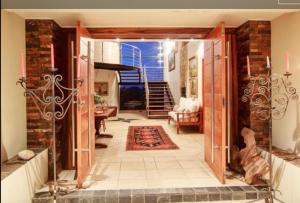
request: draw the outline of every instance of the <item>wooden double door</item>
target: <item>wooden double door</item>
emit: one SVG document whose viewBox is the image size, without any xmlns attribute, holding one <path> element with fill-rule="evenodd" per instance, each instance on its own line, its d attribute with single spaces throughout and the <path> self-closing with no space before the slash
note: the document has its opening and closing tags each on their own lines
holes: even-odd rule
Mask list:
<svg viewBox="0 0 300 203">
<path fill-rule="evenodd" d="M 77 98 L 75 117 L 76 127 L 76 147 L 74 157 L 76 157 L 76 164 L 77 178 L 78 186 L 81 187 L 86 177 L 89 173 L 95 161 L 95 150 L 94 105 L 94 46 L 93 41 L 88 31 L 83 26 L 79 21 L 76 28 L 76 55 L 75 59 L 76 61 L 75 70 L 76 68 L 74 79 L 76 87 L 80 89 Z"/>
<path fill-rule="evenodd" d="M 203 76 L 204 120 L 204 142 L 205 160 L 214 172 L 216 176 L 220 181 L 221 183 L 225 183 L 226 155 L 228 132 L 228 104 L 230 104 L 228 93 L 230 87 L 228 85 L 228 68 L 226 61 L 226 51 L 225 32 L 224 23 L 220 23 L 217 27 L 210 32 L 204 43 L 204 53 Z"/>
<path fill-rule="evenodd" d="M 228 67 L 226 66 L 225 35 L 224 23 L 220 23 L 217 27 L 210 32 L 204 42 L 203 90 L 204 106 L 204 142 L 205 160 L 212 169 L 220 182 L 225 183 L 226 151 L 227 127 L 227 119 L 229 98 L 227 97 L 228 89 Z M 76 114 L 76 138 L 77 150 L 76 157 L 78 186 L 81 186 L 85 178 L 88 174 L 95 160 L 95 150 L 94 121 L 93 117 L 94 113 L 94 99 L 93 101 L 94 88 L 93 45 L 93 41 L 88 31 L 78 22 L 76 32 L 76 72 L 79 77 L 83 81 L 78 98 Z M 80 79 L 76 85 L 81 85 Z"/>
</svg>

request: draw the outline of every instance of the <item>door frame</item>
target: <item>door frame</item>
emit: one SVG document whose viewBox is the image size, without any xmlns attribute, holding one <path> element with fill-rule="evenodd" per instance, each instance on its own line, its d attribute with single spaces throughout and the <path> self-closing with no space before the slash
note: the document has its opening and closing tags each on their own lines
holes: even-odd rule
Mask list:
<svg viewBox="0 0 300 203">
<path fill-rule="evenodd" d="M 205 39 L 208 35 L 215 27 L 207 28 L 193 28 L 189 27 L 183 28 L 169 27 L 171 28 L 163 27 L 150 27 L 146 28 L 128 27 L 113 27 L 111 28 L 87 28 L 88 31 L 93 39 L 97 39 L 110 40 L 119 38 L 125 40 L 138 40 L 142 39 L 149 40 L 160 40 L 169 38 L 172 39 L 180 39 L 184 40 L 197 39 Z M 236 32 L 236 28 L 225 28 L 225 34 L 232 34 Z"/>
<path fill-rule="evenodd" d="M 161 40 L 169 38 L 172 39 L 189 40 L 193 39 L 197 40 L 205 40 L 209 34 L 215 27 L 209 28 L 192 28 L 186 27 L 188 28 L 183 28 L 169 27 L 171 28 L 164 27 L 160 28 L 156 27 L 142 28 L 130 27 L 124 27 L 102 28 L 88 28 L 87 26 L 86 30 L 87 30 L 86 34 L 93 39 L 112 40 L 118 39 L 123 40 L 142 40 L 140 39 L 149 40 Z M 235 34 L 236 30 L 235 28 L 225 28 L 225 35 L 230 34 Z M 69 30 L 73 28 L 65 28 Z M 226 109 L 227 112 L 227 106 Z M 203 121 L 204 122 L 204 118 Z"/>
</svg>

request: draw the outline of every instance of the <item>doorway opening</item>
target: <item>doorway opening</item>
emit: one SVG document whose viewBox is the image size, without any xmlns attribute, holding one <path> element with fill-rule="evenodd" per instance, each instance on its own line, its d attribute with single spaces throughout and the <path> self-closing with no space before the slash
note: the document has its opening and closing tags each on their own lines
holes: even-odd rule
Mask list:
<svg viewBox="0 0 300 203">
<path fill-rule="evenodd" d="M 112 136 L 96 138 L 96 143 L 101 143 L 103 147 L 95 150 L 95 164 L 88 175 L 86 180 L 90 185 L 89 190 L 112 189 L 162 188 L 185 187 L 223 186 L 205 160 L 205 152 L 203 128 L 204 128 L 203 115 L 204 104 L 203 76 L 205 40 L 129 40 L 94 40 L 94 51 L 95 71 L 94 77 L 95 83 L 95 92 L 105 101 L 100 104 L 95 103 L 97 118 L 97 111 L 114 106 L 117 110 L 117 113 L 104 119 L 105 125 L 99 124 L 100 134 L 108 134 Z M 136 127 L 148 128 L 153 126 L 162 128 L 168 137 L 177 147 L 173 149 L 158 150 L 160 145 L 165 144 L 163 139 L 147 134 L 147 139 L 141 137 L 143 133 L 135 131 L 133 141 L 143 146 L 142 150 L 127 149 L 130 138 L 131 128 Z M 182 115 L 189 116 L 189 109 L 193 103 L 199 104 L 194 111 L 200 112 L 197 126 L 191 121 L 197 117 L 188 118 L 190 125 L 181 126 L 178 132 L 176 117 L 168 124 L 168 119 L 175 108 L 187 108 L 182 110 Z M 129 70 L 115 65 L 115 68 L 107 69 L 104 64 L 117 64 L 133 67 Z M 228 185 L 245 185 L 240 181 L 235 179 L 227 180 Z M 107 84 L 103 87 L 99 84 Z M 98 66 L 97 62 L 103 64 Z M 163 96 L 163 100 L 158 99 Z M 167 88 L 163 87 L 166 83 Z"/>
</svg>

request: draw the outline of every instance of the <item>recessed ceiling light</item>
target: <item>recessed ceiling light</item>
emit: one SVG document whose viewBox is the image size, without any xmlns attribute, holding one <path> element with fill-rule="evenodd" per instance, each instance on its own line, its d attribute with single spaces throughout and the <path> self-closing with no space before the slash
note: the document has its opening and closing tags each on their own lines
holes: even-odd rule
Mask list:
<svg viewBox="0 0 300 203">
<path fill-rule="evenodd" d="M 116 41 L 120 41 L 120 38 L 116 38 Z"/>
<path fill-rule="evenodd" d="M 141 41 L 145 41 L 144 37 L 143 39 L 142 37 Z"/>
</svg>

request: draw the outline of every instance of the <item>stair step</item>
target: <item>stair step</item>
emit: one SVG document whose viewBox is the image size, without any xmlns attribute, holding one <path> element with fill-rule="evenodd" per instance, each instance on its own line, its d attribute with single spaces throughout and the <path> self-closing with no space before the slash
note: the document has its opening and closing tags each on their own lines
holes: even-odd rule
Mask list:
<svg viewBox="0 0 300 203">
<path fill-rule="evenodd" d="M 122 77 L 122 80 L 127 79 L 134 79 L 138 80 L 140 78 L 138 77 Z"/>
<path fill-rule="evenodd" d="M 139 75 L 137 74 L 121 74 L 121 77 L 139 77 Z"/>
<path fill-rule="evenodd" d="M 168 87 L 164 86 L 148 86 L 149 88 L 150 90 L 150 88 L 153 89 L 164 89 Z"/>
<path fill-rule="evenodd" d="M 164 81 L 161 81 L 157 82 L 147 82 L 150 84 L 166 84 L 168 83 Z"/>
<path fill-rule="evenodd" d="M 172 101 L 149 101 L 150 104 L 163 103 L 172 103 Z"/>
<path fill-rule="evenodd" d="M 148 118 L 152 119 L 150 118 L 156 119 L 154 118 L 159 119 L 167 119 L 168 117 L 168 115 L 148 115 Z"/>
<path fill-rule="evenodd" d="M 137 78 L 122 78 L 122 80 L 140 80 Z"/>
<path fill-rule="evenodd" d="M 126 70 L 128 71 L 124 70 L 119 72 L 122 73 L 136 73 L 140 71 L 137 70 Z"/>
<path fill-rule="evenodd" d="M 169 90 L 167 89 L 159 88 L 155 89 L 151 88 L 148 88 L 150 92 L 151 91 L 161 91 L 164 92 Z"/>
<path fill-rule="evenodd" d="M 149 113 L 154 112 L 168 112 L 171 110 L 163 109 L 158 109 L 160 110 L 153 109 L 155 110 L 151 109 L 147 111 L 149 111 Z"/>
<path fill-rule="evenodd" d="M 170 99 L 171 101 L 171 98 L 167 97 L 151 97 L 148 99 L 152 100 L 150 99 L 154 100 L 163 99 L 161 100 L 166 99 Z"/>
</svg>

